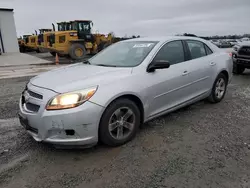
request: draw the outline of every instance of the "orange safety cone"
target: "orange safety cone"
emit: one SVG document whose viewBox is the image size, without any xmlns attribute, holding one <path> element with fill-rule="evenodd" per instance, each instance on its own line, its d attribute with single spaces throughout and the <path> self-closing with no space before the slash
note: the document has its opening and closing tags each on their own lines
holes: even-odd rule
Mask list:
<svg viewBox="0 0 250 188">
<path fill-rule="evenodd" d="M 56 52 L 55 63 L 57 65 L 59 65 L 59 58 L 57 53 Z"/>
</svg>

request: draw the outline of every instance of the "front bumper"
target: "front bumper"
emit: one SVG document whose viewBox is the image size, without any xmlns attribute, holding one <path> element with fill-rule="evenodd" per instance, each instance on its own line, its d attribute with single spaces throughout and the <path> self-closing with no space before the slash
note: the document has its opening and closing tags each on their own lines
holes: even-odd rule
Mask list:
<svg viewBox="0 0 250 188">
<path fill-rule="evenodd" d="M 239 55 L 237 52 L 233 51 L 232 54 L 234 64 L 240 65 L 245 67 L 246 68 L 250 68 L 250 56 L 248 55 Z"/>
<path fill-rule="evenodd" d="M 250 59 L 240 58 L 233 58 L 233 61 L 235 64 L 243 66 L 247 68 L 250 68 Z"/>
<path fill-rule="evenodd" d="M 81 105 L 75 108 L 63 110 L 47 111 L 45 108 L 46 104 L 49 99 L 58 93 L 45 89 L 34 86 L 29 83 L 28 89 L 35 93 L 43 94 L 43 100 L 39 100 L 30 95 L 28 101 L 40 106 L 39 110 L 37 112 L 33 112 L 27 109 L 26 103 L 23 104 L 22 98 L 20 99 L 19 108 L 20 109 L 19 114 L 20 121 L 27 131 L 36 141 L 47 142 L 52 144 L 65 145 L 95 145 L 98 141 L 98 130 L 99 122 L 101 115 L 103 111 L 103 107 L 88 101 Z"/>
</svg>

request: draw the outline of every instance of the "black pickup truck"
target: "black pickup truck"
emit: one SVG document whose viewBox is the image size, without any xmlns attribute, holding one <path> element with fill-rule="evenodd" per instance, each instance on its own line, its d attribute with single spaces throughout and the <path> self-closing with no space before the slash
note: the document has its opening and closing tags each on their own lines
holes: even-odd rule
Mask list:
<svg viewBox="0 0 250 188">
<path fill-rule="evenodd" d="M 234 46 L 232 51 L 233 63 L 233 73 L 236 74 L 241 74 L 243 73 L 245 69 L 250 69 L 250 41 L 247 41 L 240 43 Z"/>
</svg>

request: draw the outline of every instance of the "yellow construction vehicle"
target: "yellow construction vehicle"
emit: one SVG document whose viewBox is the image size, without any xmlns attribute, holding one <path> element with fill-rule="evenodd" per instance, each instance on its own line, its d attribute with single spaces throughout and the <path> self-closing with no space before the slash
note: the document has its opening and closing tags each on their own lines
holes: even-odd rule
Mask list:
<svg viewBox="0 0 250 188">
<path fill-rule="evenodd" d="M 33 34 L 26 38 L 26 43 L 25 41 L 26 46 L 26 49 L 29 51 L 36 51 L 38 53 L 40 52 L 38 46 L 38 35 L 36 30 L 35 29 L 35 34 Z"/>
<path fill-rule="evenodd" d="M 29 37 L 32 35 L 24 35 L 18 39 L 19 49 L 21 53 L 24 53 L 28 51 L 32 51 L 32 49 L 28 47 L 29 39 Z"/>
<path fill-rule="evenodd" d="M 93 26 L 93 22 L 90 20 L 74 20 L 76 21 L 64 22 L 67 23 L 63 26 L 65 27 L 65 31 L 55 32 L 55 33 L 51 35 L 50 42 L 50 48 L 51 53 L 58 53 L 59 57 L 61 55 L 69 55 L 71 58 L 76 60 L 84 58 L 87 54 L 92 54 L 96 53 L 100 51 L 112 43 L 113 36 L 109 33 L 106 37 L 104 34 L 92 34 L 91 31 L 91 27 Z"/>
<path fill-rule="evenodd" d="M 22 53 L 25 52 L 25 39 L 24 41 L 23 37 L 22 37 L 18 38 L 19 51 Z"/>
<path fill-rule="evenodd" d="M 51 52 L 50 53 L 54 56 L 56 56 L 56 51 L 55 53 L 53 49 L 52 51 L 52 44 L 56 43 L 55 42 L 55 34 L 59 34 L 57 33 L 68 30 L 71 30 L 71 23 L 69 22 L 61 22 L 57 23 L 57 32 L 55 26 L 52 22 L 53 31 L 52 32 L 48 32 L 44 33 L 44 37 L 46 37 L 47 41 L 48 42 L 44 45 L 47 50 Z M 60 53 L 59 55 L 61 55 Z"/>
<path fill-rule="evenodd" d="M 52 34 L 52 29 L 39 29 L 39 33 L 40 32 L 38 36 L 38 48 L 40 52 L 47 52 L 48 46 L 48 35 Z"/>
</svg>

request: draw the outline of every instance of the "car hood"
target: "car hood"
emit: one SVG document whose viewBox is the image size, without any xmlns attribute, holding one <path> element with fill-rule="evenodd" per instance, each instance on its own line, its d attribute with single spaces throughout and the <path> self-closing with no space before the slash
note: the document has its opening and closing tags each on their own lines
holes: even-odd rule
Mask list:
<svg viewBox="0 0 250 188">
<path fill-rule="evenodd" d="M 56 92 L 61 93 L 79 90 L 84 89 L 90 87 L 97 86 L 101 84 L 106 84 L 120 78 L 130 76 L 132 68 L 108 67 L 96 66 L 92 65 L 88 65 L 81 63 L 72 65 L 52 70 L 41 74 L 31 79 L 30 82 L 33 85 L 44 88 L 52 90 Z"/>
</svg>

